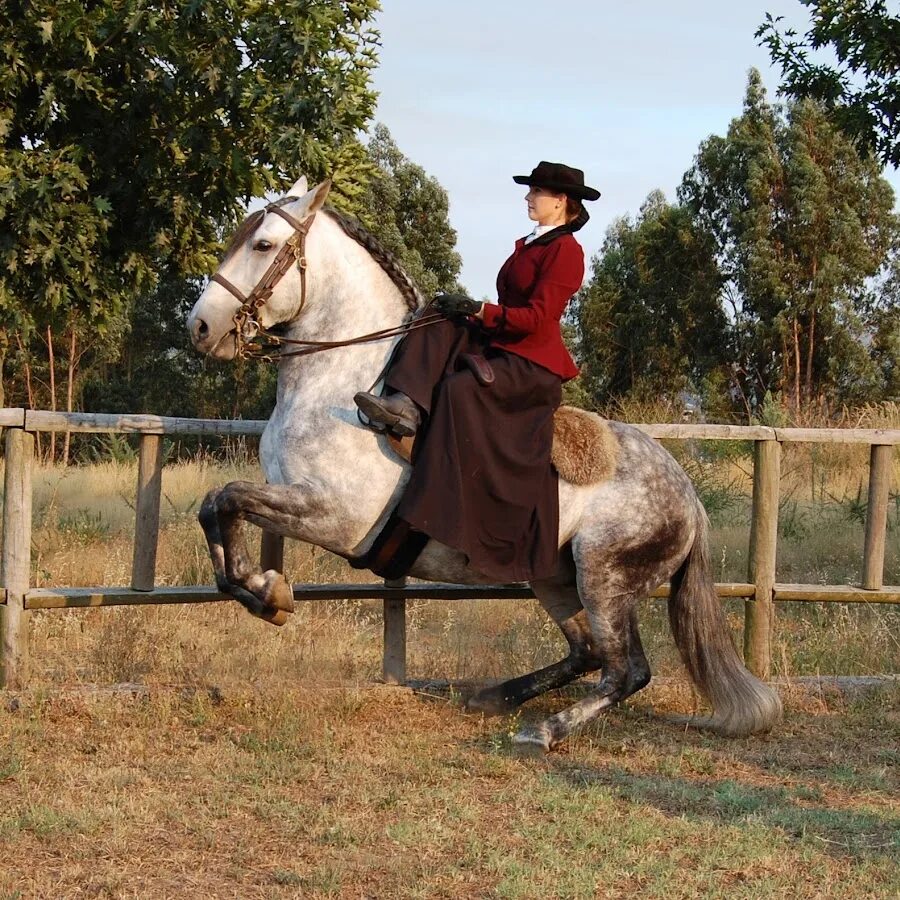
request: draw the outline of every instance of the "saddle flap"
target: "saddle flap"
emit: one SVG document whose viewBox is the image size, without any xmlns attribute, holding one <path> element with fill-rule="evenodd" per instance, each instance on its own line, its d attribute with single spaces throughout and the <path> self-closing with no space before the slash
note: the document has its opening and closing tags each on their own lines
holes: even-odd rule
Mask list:
<svg viewBox="0 0 900 900">
<path fill-rule="evenodd" d="M 399 437 L 388 430 L 387 435 L 389 444 L 394 453 L 406 462 L 410 463 L 412 459 L 412 454 L 415 441 L 415 436 L 407 436 Z"/>
</svg>

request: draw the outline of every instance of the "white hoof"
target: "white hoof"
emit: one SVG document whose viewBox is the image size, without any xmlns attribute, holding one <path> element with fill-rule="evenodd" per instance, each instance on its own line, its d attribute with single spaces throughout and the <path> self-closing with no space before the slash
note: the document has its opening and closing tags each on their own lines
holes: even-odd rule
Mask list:
<svg viewBox="0 0 900 900">
<path fill-rule="evenodd" d="M 551 736 L 548 728 L 539 726 L 531 728 L 525 728 L 521 730 L 512 737 L 512 746 L 515 752 L 524 756 L 542 757 L 551 751 Z"/>
</svg>

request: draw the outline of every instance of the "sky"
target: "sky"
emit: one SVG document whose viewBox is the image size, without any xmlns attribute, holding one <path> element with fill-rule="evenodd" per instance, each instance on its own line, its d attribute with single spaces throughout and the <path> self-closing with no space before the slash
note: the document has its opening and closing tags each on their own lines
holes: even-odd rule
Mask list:
<svg viewBox="0 0 900 900">
<path fill-rule="evenodd" d="M 758 68 L 773 100 L 780 80 L 765 48 L 758 47 L 753 33 L 769 11 L 804 33 L 809 23 L 808 10 L 797 0 L 666 0 L 633 0 L 628 4 L 606 0 L 456 0 L 384 0 L 376 22 L 383 40 L 373 86 L 379 93 L 376 119 L 388 127 L 402 152 L 434 176 L 449 193 L 451 222 L 458 235 L 457 248 L 464 262 L 460 280 L 474 297 L 495 299 L 495 275 L 517 238 L 531 231 L 523 197 L 527 189 L 513 183 L 512 174 L 528 174 L 542 158 L 584 169 L 586 183 L 602 191 L 600 200 L 587 204 L 592 219 L 578 235 L 588 260 L 600 249 L 608 225 L 620 215 L 635 215 L 650 191 L 661 188 L 670 200 L 704 138 L 725 133 L 732 118 L 740 115 L 749 68 Z M 900 194 L 900 173 L 889 168 L 884 174 Z"/>
</svg>

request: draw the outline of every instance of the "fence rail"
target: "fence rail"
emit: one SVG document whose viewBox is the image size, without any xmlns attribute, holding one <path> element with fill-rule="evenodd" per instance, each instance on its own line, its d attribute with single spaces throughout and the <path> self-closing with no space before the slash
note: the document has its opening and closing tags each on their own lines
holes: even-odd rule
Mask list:
<svg viewBox="0 0 900 900">
<path fill-rule="evenodd" d="M 266 423 L 258 420 L 209 420 L 154 416 L 49 412 L 18 409 L 0 409 L 0 427 L 6 428 L 2 564 L 0 596 L 0 686 L 23 686 L 28 674 L 28 617 L 31 610 L 230 601 L 213 587 L 193 586 L 155 587 L 155 573 L 163 460 L 161 435 L 261 435 Z M 883 579 L 888 510 L 894 449 L 900 444 L 900 429 L 809 429 L 719 425 L 651 424 L 635 426 L 656 439 L 754 441 L 754 461 L 748 582 L 716 584 L 718 596 L 745 599 L 744 654 L 748 667 L 763 678 L 770 676 L 775 602 L 900 603 L 900 586 L 884 586 Z M 35 432 L 70 432 L 140 434 L 140 440 L 132 579 L 130 587 L 30 588 L 32 477 Z M 782 584 L 776 581 L 776 565 L 782 443 L 864 444 L 870 447 L 869 483 L 861 585 Z M 417 599 L 448 600 L 533 598 L 529 587 L 493 585 L 407 584 L 405 580 L 372 584 L 294 585 L 294 598 L 299 601 L 346 599 L 382 599 L 384 606 L 384 678 L 390 682 L 404 682 L 406 675 L 406 601 Z M 282 568 L 283 538 L 264 532 L 261 553 L 265 568 Z M 667 598 L 668 586 L 660 586 L 651 596 Z"/>
</svg>

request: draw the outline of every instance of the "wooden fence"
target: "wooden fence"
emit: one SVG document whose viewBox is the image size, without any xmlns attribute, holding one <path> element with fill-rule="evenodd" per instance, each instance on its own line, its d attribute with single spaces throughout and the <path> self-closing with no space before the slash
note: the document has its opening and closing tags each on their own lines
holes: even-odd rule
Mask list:
<svg viewBox="0 0 900 900">
<path fill-rule="evenodd" d="M 0 424 L 5 430 L 5 471 L 0 618 L 0 686 L 21 687 L 26 683 L 28 670 L 28 617 L 31 610 L 146 604 L 192 603 L 229 600 L 213 587 L 155 587 L 155 573 L 161 489 L 163 435 L 260 435 L 266 422 L 167 418 L 147 415 L 74 414 L 16 409 L 1 409 Z M 783 429 L 758 426 L 694 425 L 638 425 L 655 439 L 751 441 L 755 442 L 748 582 L 716 584 L 718 596 L 745 598 L 744 656 L 750 669 L 765 679 L 770 673 L 775 601 L 900 603 L 900 587 L 882 585 L 893 451 L 900 443 L 900 429 Z M 135 533 L 131 583 L 130 587 L 30 588 L 34 432 L 140 433 Z M 785 442 L 864 444 L 871 447 L 862 585 L 783 584 L 776 581 L 776 568 L 781 450 Z M 297 601 L 353 598 L 383 600 L 385 680 L 394 684 L 406 680 L 406 601 L 412 599 L 520 599 L 534 596 L 526 586 L 415 584 L 395 583 L 327 585 L 297 584 L 293 589 Z M 281 568 L 284 539 L 264 533 L 262 545 L 263 568 Z M 652 596 L 667 597 L 668 586 L 662 586 Z"/>
</svg>

